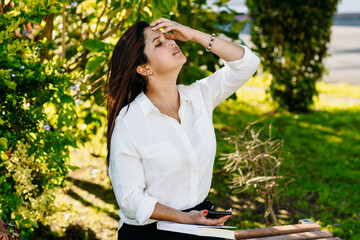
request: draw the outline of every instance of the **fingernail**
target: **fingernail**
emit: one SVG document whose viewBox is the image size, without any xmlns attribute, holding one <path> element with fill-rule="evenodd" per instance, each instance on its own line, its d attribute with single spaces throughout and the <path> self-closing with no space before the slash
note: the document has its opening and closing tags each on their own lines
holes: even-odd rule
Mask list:
<svg viewBox="0 0 360 240">
<path fill-rule="evenodd" d="M 204 211 L 205 216 L 208 212 L 208 210 L 204 210 Z"/>
</svg>

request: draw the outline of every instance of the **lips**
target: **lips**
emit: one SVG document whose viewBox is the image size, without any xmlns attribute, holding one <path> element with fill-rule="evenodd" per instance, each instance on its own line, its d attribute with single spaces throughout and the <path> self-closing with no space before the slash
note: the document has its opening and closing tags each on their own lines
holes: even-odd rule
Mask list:
<svg viewBox="0 0 360 240">
<path fill-rule="evenodd" d="M 175 47 L 173 53 L 173 55 L 177 55 L 176 54 L 180 53 L 180 49 L 177 47 Z"/>
</svg>

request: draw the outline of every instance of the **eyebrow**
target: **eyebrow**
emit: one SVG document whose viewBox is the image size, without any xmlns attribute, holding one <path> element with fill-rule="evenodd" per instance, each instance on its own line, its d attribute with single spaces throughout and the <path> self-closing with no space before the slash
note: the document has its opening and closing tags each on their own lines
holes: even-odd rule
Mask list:
<svg viewBox="0 0 360 240">
<path fill-rule="evenodd" d="M 152 41 L 152 43 L 155 43 L 153 42 L 161 37 L 159 36 L 155 37 Z"/>
</svg>

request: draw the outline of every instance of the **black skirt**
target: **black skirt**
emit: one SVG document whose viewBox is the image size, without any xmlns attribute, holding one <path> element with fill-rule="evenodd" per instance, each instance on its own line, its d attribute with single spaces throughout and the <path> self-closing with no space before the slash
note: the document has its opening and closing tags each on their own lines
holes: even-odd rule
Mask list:
<svg viewBox="0 0 360 240">
<path fill-rule="evenodd" d="M 156 222 L 151 224 L 139 226 L 126 224 L 124 223 L 122 227 L 118 230 L 118 240 L 198 240 L 216 240 L 214 239 L 222 240 L 221 238 L 207 237 L 203 237 L 192 235 L 173 232 L 158 230 L 156 226 Z M 196 210 L 200 211 L 205 209 L 210 210 L 214 207 L 209 201 L 204 201 L 198 205 L 193 208 L 185 210 L 183 211 L 188 212 L 192 210 Z"/>
</svg>

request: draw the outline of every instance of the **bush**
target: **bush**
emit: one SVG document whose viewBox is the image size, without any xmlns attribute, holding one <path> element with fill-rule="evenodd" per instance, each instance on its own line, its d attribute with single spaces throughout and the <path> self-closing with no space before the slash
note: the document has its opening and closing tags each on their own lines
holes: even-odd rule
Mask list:
<svg viewBox="0 0 360 240">
<path fill-rule="evenodd" d="M 77 88 L 73 84 L 71 77 L 64 72 L 61 61 L 42 61 L 49 44 L 41 40 L 35 41 L 36 37 L 29 35 L 27 26 L 33 26 L 40 23 L 46 17 L 62 9 L 58 3 L 38 0 L 36 8 L 29 7 L 34 3 L 27 1 L 14 4 L 11 0 L 7 5 L 1 5 L 0 26 L 0 157 L 0 216 L 4 221 L 11 220 L 17 222 L 20 226 L 24 239 L 28 238 L 37 221 L 48 214 L 54 197 L 53 191 L 57 186 L 61 186 L 70 167 L 67 163 L 69 156 L 69 147 L 77 147 L 76 140 L 81 139 L 81 135 L 76 126 L 77 121 L 76 106 L 71 93 L 76 93 Z"/>
<path fill-rule="evenodd" d="M 270 92 L 273 99 L 281 106 L 293 112 L 303 112 L 308 110 L 313 101 L 313 96 L 318 94 L 315 87 L 315 82 L 322 77 L 324 70 L 323 60 L 327 55 L 327 44 L 330 38 L 330 29 L 338 0 L 313 0 L 309 1 L 291 0 L 282 1 L 262 0 L 248 0 L 246 1 L 253 24 L 251 31 L 251 39 L 256 46 L 258 52 L 261 57 L 261 61 L 265 71 L 269 71 L 273 77 L 270 88 Z"/>
</svg>

